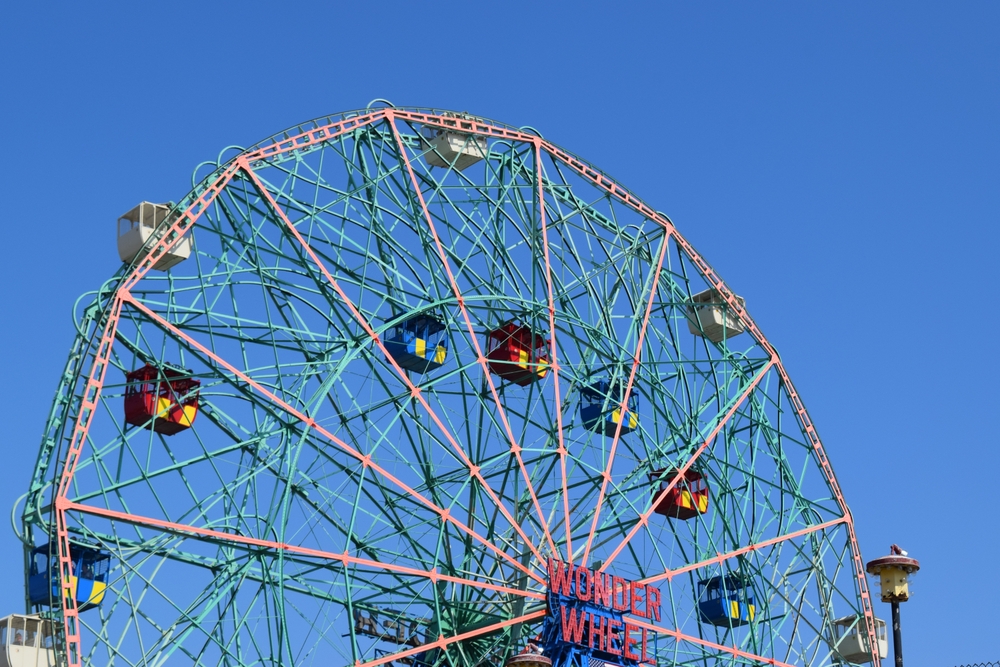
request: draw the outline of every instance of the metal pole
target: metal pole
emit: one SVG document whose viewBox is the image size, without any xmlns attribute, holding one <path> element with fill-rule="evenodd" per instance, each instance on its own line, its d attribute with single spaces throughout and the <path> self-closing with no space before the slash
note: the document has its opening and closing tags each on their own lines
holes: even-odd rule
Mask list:
<svg viewBox="0 0 1000 667">
<path fill-rule="evenodd" d="M 895 667 L 903 667 L 903 658 L 900 619 L 900 615 L 899 602 L 891 602 L 893 634 L 894 651 Z"/>
</svg>

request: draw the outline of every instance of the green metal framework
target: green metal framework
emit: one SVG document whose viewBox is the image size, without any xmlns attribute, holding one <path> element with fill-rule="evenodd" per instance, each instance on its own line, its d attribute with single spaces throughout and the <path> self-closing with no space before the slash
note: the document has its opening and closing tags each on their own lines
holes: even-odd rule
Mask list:
<svg viewBox="0 0 1000 667">
<path fill-rule="evenodd" d="M 832 620 L 852 614 L 871 633 L 875 631 L 849 512 L 812 424 L 773 350 L 735 296 L 667 220 L 597 169 L 529 131 L 450 112 L 382 107 L 317 119 L 207 166 L 144 253 L 96 292 L 81 297 L 76 337 L 51 411 L 23 514 L 26 550 L 50 540 L 96 545 L 113 556 L 109 593 L 100 608 L 81 612 L 68 594 L 36 609 L 61 621 L 60 659 L 70 665 L 256 665 L 501 664 L 538 632 L 545 613 L 545 559 L 553 557 L 662 586 L 665 608 L 652 649 L 659 665 L 773 664 L 826 665 L 835 662 Z M 190 429 L 169 437 L 124 422 L 125 374 L 148 363 L 185 369 L 201 381 L 199 414 Z M 487 371 L 486 332 L 513 318 L 550 339 L 549 371 L 538 381 L 520 387 Z M 441 368 L 421 374 L 402 369 L 384 351 L 388 332 L 415 314 L 429 314 L 446 324 L 447 358 Z M 696 596 L 698 579 L 736 572 L 752 583 L 758 611 L 749 626 L 719 627 L 700 621 Z M 638 428 L 608 435 L 581 427 L 580 390 L 604 379 L 638 396 Z M 702 472 L 711 490 L 709 511 L 685 521 L 652 512 L 664 492 L 650 477 L 665 469 Z M 720 290 L 727 313 L 747 331 L 717 343 L 688 331 L 691 296 L 710 288 Z M 483 159 L 464 169 L 431 166 L 427 128 L 445 129 L 488 146 Z M 185 234 L 194 236 L 192 257 L 165 273 L 150 271 L 153 260 Z"/>
</svg>

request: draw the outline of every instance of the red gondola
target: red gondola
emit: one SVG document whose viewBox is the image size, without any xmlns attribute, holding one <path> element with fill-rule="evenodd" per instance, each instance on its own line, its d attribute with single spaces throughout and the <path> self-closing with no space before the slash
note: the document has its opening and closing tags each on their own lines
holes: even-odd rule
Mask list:
<svg viewBox="0 0 1000 667">
<path fill-rule="evenodd" d="M 190 427 L 197 416 L 200 381 L 190 377 L 190 371 L 184 372 L 167 367 L 161 368 L 148 364 L 127 374 L 126 378 L 128 383 L 124 399 L 125 421 L 129 424 L 146 428 L 165 435 L 173 435 Z"/>
<path fill-rule="evenodd" d="M 511 321 L 489 332 L 487 336 L 487 357 L 489 370 L 503 379 L 525 386 L 545 377 L 549 368 L 549 341 L 541 335 L 534 333 L 528 326 Z"/>
<path fill-rule="evenodd" d="M 653 512 L 669 517 L 686 520 L 707 512 L 709 501 L 709 491 L 706 481 L 701 473 L 689 469 L 671 490 L 660 499 Z M 665 473 L 661 470 L 652 476 L 654 480 L 658 479 L 662 482 L 654 491 L 654 499 L 678 476 L 676 471 Z"/>
</svg>

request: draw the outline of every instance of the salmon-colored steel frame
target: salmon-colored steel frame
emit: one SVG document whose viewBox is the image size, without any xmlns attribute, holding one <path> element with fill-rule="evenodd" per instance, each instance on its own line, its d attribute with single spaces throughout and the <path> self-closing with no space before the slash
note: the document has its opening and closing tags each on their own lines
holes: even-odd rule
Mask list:
<svg viewBox="0 0 1000 667">
<path fill-rule="evenodd" d="M 521 590 L 439 573 L 437 569 L 423 570 L 352 556 L 348 552 L 338 553 L 303 547 L 281 542 L 256 538 L 157 519 L 68 501 L 63 501 L 63 509 L 152 528 L 171 533 L 208 538 L 236 546 L 269 548 L 275 551 L 338 562 L 344 565 L 354 565 L 423 578 L 435 583 L 441 581 L 483 588 L 503 593 L 544 600 L 544 594 L 525 590 Z"/>
<path fill-rule="evenodd" d="M 426 222 L 464 321 L 479 364 L 482 368 L 492 396 L 497 407 L 499 417 L 510 442 L 510 452 L 514 456 L 529 491 L 534 509 L 552 553 L 559 553 L 552 538 L 543 512 L 521 454 L 521 448 L 514 434 L 492 375 L 489 371 L 486 356 L 475 331 L 471 316 L 465 306 L 464 298 L 459 287 L 436 226 L 428 208 L 402 139 L 393 121 L 393 111 L 388 111 L 387 115 L 414 192 L 418 199 L 423 217 Z M 512 522 L 522 538 L 540 562 L 545 561 L 537 549 L 526 537 L 501 503 L 499 507 L 507 519 Z"/>
<path fill-rule="evenodd" d="M 489 485 L 478 467 L 474 465 L 465 452 L 426 399 L 420 389 L 390 354 L 370 323 L 363 316 L 325 266 L 278 205 L 271 195 L 249 167 L 245 165 L 245 170 L 260 192 L 285 225 L 290 234 L 294 236 L 367 334 L 386 358 L 409 390 L 412 397 L 420 403 L 435 424 L 441 431 L 469 471 L 470 475 L 479 482 L 504 516 L 529 547 L 537 558 L 541 559 L 541 555 L 518 523 L 509 512 L 497 494 Z"/>
<path fill-rule="evenodd" d="M 618 555 L 628 544 L 641 528 L 647 525 L 650 516 L 659 504 L 676 486 L 683 479 L 684 475 L 716 438 L 721 429 L 725 426 L 743 403 L 751 394 L 770 369 L 774 363 L 773 358 L 760 370 L 729 408 L 713 429 L 705 440 L 683 466 L 679 468 L 676 476 L 657 493 L 649 509 L 641 513 L 637 523 L 605 561 L 600 570 L 605 571 Z"/>
<path fill-rule="evenodd" d="M 559 553 L 550 531 L 475 332 L 462 295 L 395 124 L 397 120 L 454 130 L 455 116 L 387 108 L 344 119 L 245 152 L 217 172 L 214 178 L 133 266 L 105 308 L 102 332 L 97 342 L 58 481 L 54 506 L 60 580 L 64 651 L 68 667 L 79 667 L 82 657 L 77 603 L 72 592 L 67 512 L 74 511 L 163 530 L 339 562 L 483 588 L 538 599 L 540 594 L 354 557 L 184 525 L 70 502 L 69 491 L 98 402 L 122 311 L 126 305 L 136 309 L 208 357 L 383 478 L 543 586 L 543 579 L 384 469 L 200 344 L 132 297 L 130 292 L 163 253 L 170 250 L 240 171 L 251 180 L 379 349 L 386 352 L 380 339 L 253 172 L 253 165 L 273 157 L 316 147 L 343 134 L 385 119 L 390 125 L 411 182 L 489 386 L 500 417 L 552 554 Z M 621 406 L 625 410 L 641 359 L 643 344 L 668 243 L 672 237 L 771 358 L 747 387 L 680 472 L 684 472 L 693 464 L 769 370 L 775 369 L 843 515 L 837 519 L 755 544 L 694 564 L 647 578 L 647 582 L 659 581 L 784 541 L 844 524 L 847 533 L 870 646 L 877 646 L 873 611 L 853 521 L 818 434 L 778 355 L 740 302 L 702 256 L 676 231 L 672 223 L 618 184 L 588 164 L 539 137 L 477 119 L 462 119 L 462 131 L 531 144 L 533 148 L 538 187 L 539 219 L 543 240 L 555 394 L 568 559 L 572 559 L 570 512 L 567 493 L 566 448 L 563 438 L 561 396 L 553 287 L 542 179 L 542 153 L 547 153 L 614 198 L 665 229 L 654 273 Z M 540 563 L 545 561 L 538 550 L 402 368 L 387 353 L 386 358 L 477 480 Z M 372 667 L 544 616 L 541 610 L 449 638 L 356 665 Z M 783 667 L 784 663 L 636 620 L 638 626 L 738 657 Z M 621 430 L 619 422 L 613 439 L 582 561 L 587 563 Z M 647 524 L 652 509 L 642 513 L 630 533 L 602 567 L 606 568 L 636 533 Z M 669 485 L 658 494 L 651 507 L 673 486 Z M 873 655 L 874 666 L 880 665 L 877 653 Z"/>
<path fill-rule="evenodd" d="M 568 452 L 564 438 L 562 393 L 561 393 L 557 335 L 557 329 L 555 321 L 555 306 L 547 218 L 545 213 L 541 145 L 541 140 L 536 138 L 532 143 L 535 162 L 539 218 L 543 241 L 546 287 L 547 310 L 549 323 L 551 366 L 553 377 L 556 419 L 557 423 L 558 445 L 557 451 L 559 459 L 565 527 L 566 552 L 568 561 L 573 561 L 572 536 L 568 487 L 567 456 Z"/>
<path fill-rule="evenodd" d="M 143 304 L 128 296 L 124 298 L 129 304 L 181 340 L 208 357 L 219 366 L 227 370 L 257 391 L 266 398 L 313 430 L 328 439 L 359 462 L 362 466 L 373 471 L 397 487 L 405 494 L 439 515 L 443 521 L 451 524 L 538 582 L 544 583 L 541 577 L 525 567 L 506 553 L 451 515 L 450 511 L 435 504 L 373 461 L 370 455 L 364 455 L 317 423 L 309 416 L 295 408 L 233 366 L 203 345 L 176 327 Z"/>
<path fill-rule="evenodd" d="M 641 355 L 659 282 L 660 274 L 669 244 L 670 236 L 673 232 L 671 225 L 662 239 L 658 258 L 650 283 L 649 295 L 637 337 L 635 351 L 632 364 L 619 408 L 621 415 L 626 414 L 629 400 L 635 379 L 641 360 Z M 611 472 L 622 428 L 626 420 L 621 418 L 617 423 L 608 454 L 608 460 L 602 478 L 601 485 L 587 542 L 580 563 L 588 563 L 592 543 L 597 531 L 601 511 L 607 487 L 611 480 Z"/>
</svg>

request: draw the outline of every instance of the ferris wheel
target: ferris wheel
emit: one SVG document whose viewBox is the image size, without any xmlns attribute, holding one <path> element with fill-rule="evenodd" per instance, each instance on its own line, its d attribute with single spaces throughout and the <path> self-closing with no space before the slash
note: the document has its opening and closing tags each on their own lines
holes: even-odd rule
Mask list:
<svg viewBox="0 0 1000 667">
<path fill-rule="evenodd" d="M 852 520 L 819 437 L 778 356 L 734 293 L 667 219 L 598 169 L 535 132 L 460 113 L 383 105 L 314 120 L 198 167 L 193 190 L 176 203 L 140 203 L 118 219 L 120 272 L 78 302 L 76 337 L 56 394 L 23 510 L 27 614 L 6 618 L 8 635 L 19 622 L 42 663 L 73 665 L 451 665 L 819 665 L 878 661 L 881 626 L 873 616 Z"/>
</svg>

